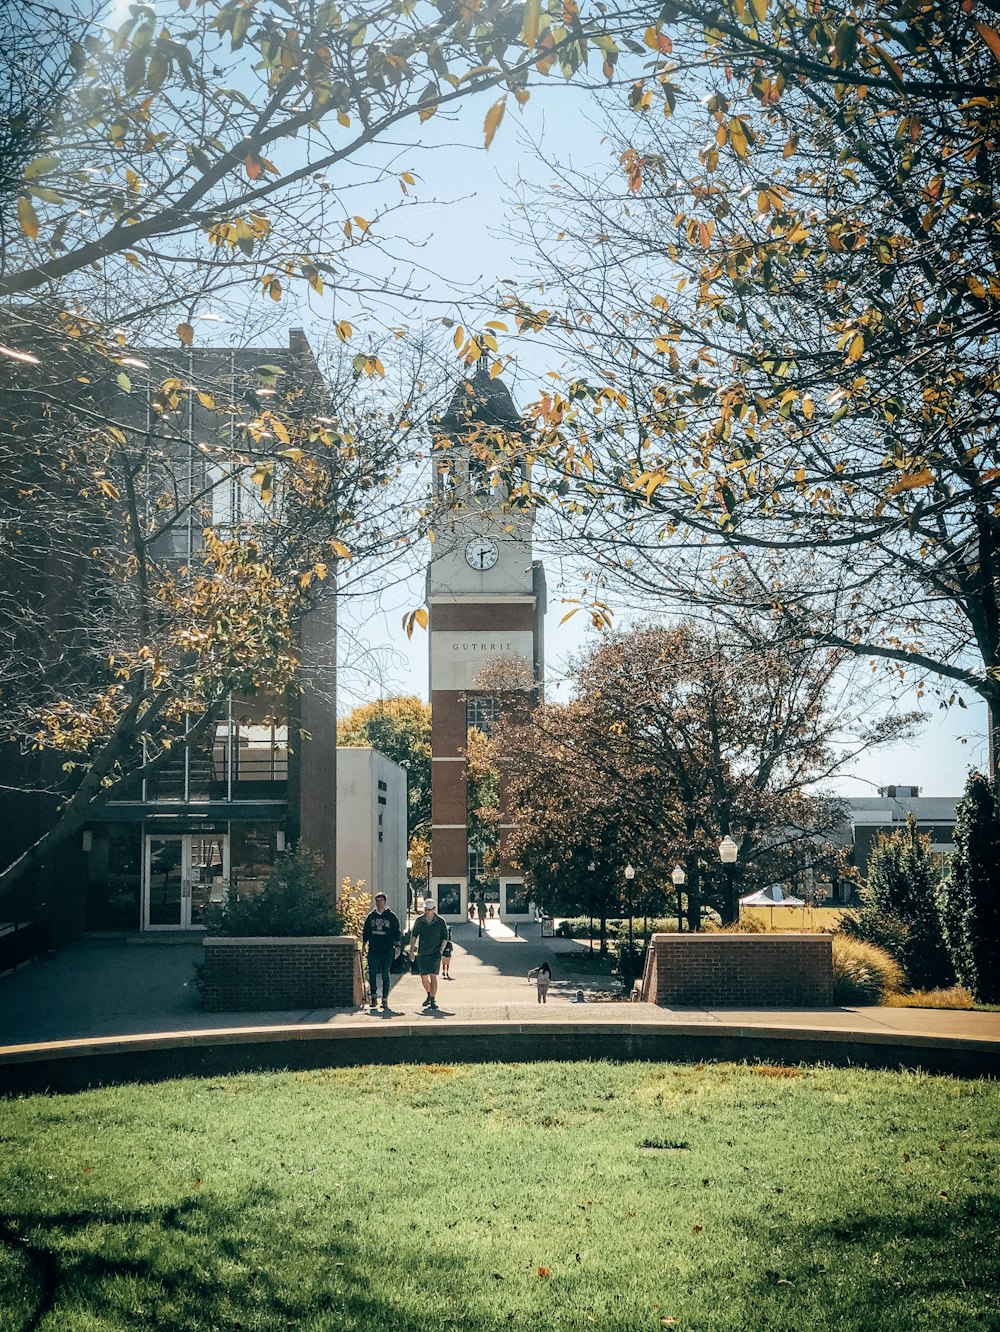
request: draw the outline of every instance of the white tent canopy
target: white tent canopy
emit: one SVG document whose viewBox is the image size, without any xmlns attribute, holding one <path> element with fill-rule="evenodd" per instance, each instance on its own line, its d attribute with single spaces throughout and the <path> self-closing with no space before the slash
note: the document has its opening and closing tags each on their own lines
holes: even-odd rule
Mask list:
<svg viewBox="0 0 1000 1332">
<path fill-rule="evenodd" d="M 786 893 L 780 885 L 772 885 L 740 899 L 740 906 L 763 906 L 767 907 L 782 906 L 797 907 L 806 905 L 805 900 Z"/>
</svg>

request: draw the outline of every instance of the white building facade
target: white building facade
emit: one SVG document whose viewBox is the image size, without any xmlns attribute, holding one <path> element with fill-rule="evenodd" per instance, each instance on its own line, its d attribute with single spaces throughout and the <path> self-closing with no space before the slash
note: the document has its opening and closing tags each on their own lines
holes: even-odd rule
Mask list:
<svg viewBox="0 0 1000 1332">
<path fill-rule="evenodd" d="M 407 909 L 407 774 L 403 768 L 371 747 L 337 747 L 337 881 L 340 886 L 346 876 L 356 883 L 360 880 L 373 897 L 376 892 L 385 892 L 389 905 L 405 928 Z"/>
</svg>

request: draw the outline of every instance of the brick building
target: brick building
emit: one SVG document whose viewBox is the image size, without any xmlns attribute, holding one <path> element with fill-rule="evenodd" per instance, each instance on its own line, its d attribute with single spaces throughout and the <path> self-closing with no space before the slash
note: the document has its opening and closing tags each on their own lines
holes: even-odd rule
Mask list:
<svg viewBox="0 0 1000 1332">
<path fill-rule="evenodd" d="M 55 943 L 87 931 L 197 929 L 205 908 L 228 890 L 253 891 L 264 882 L 280 850 L 298 840 L 323 853 L 329 889 L 336 885 L 336 602 L 332 586 L 301 620 L 299 685 L 285 697 L 230 696 L 201 739 L 151 776 L 99 810 L 78 836 L 60 846 L 4 914 L 45 919 Z M 280 376 L 294 382 L 302 396 L 326 393 L 319 367 L 301 330 L 291 330 L 287 347 L 143 350 L 131 375 L 131 392 L 116 399 L 116 412 L 124 427 L 147 439 L 151 473 L 160 466 L 185 520 L 167 526 L 155 549 L 156 559 L 182 576 L 202 538 L 201 502 L 215 530 L 252 518 L 260 497 L 245 477 L 229 476 L 213 462 L 212 439 L 236 428 L 236 406 L 249 402 L 252 413 L 264 410 Z M 8 861 L 37 840 L 52 820 L 58 798 L 45 790 L 60 785 L 58 755 L 24 755 L 10 745 L 0 747 L 0 816 L 7 831 Z M 37 571 L 41 601 L 48 586 L 59 587 L 62 619 L 72 620 L 72 595 L 83 595 L 85 572 L 73 583 L 74 562 L 83 567 L 81 553 L 71 553 Z M 170 375 L 181 385 L 168 436 L 153 408 L 153 398 Z M 156 485 L 147 478 L 146 493 L 155 497 Z M 212 395 L 196 393 L 194 386 L 212 388 Z"/>
</svg>

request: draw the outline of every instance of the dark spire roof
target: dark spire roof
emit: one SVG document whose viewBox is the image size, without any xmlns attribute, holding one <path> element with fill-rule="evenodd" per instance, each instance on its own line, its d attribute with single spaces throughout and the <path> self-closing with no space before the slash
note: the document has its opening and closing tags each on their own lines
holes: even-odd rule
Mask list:
<svg viewBox="0 0 1000 1332">
<path fill-rule="evenodd" d="M 442 429 L 447 432 L 460 432 L 477 423 L 508 429 L 521 428 L 522 421 L 508 390 L 499 377 L 491 378 L 484 359 L 480 360 L 474 373 L 457 386 L 441 422 Z"/>
</svg>

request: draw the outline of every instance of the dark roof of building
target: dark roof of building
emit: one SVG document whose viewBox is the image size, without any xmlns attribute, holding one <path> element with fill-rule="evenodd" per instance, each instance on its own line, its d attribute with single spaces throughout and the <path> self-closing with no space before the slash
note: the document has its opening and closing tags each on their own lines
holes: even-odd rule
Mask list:
<svg viewBox="0 0 1000 1332">
<path fill-rule="evenodd" d="M 481 360 L 472 376 L 463 380 L 456 388 L 446 411 L 441 420 L 441 427 L 446 431 L 462 431 L 474 422 L 504 428 L 518 428 L 522 425 L 521 418 L 506 386 L 499 377 L 493 379 Z"/>
</svg>

